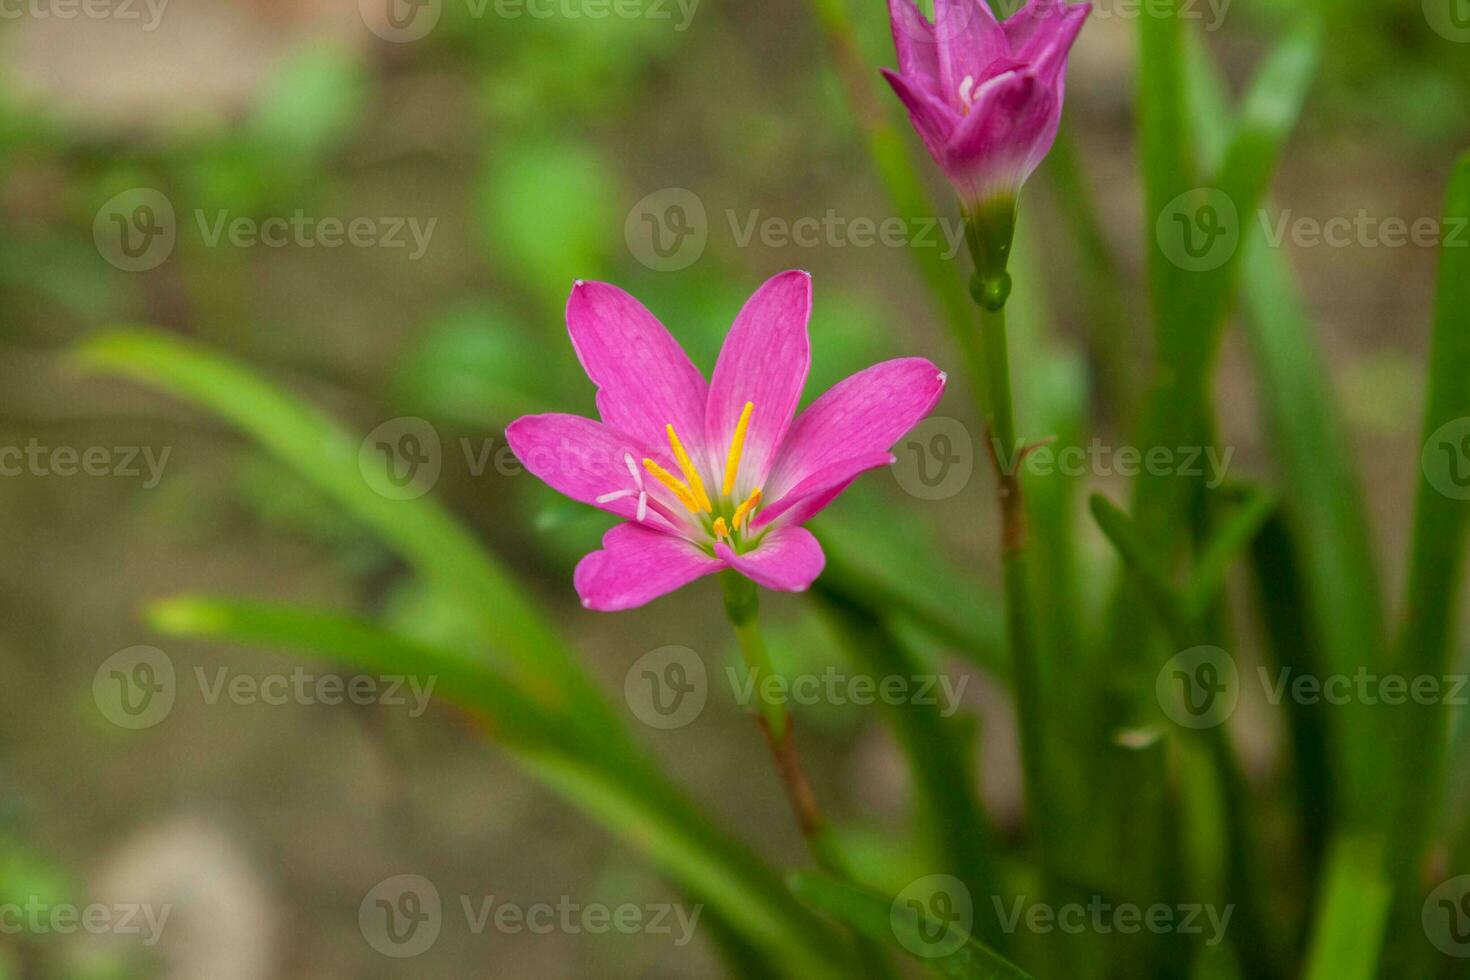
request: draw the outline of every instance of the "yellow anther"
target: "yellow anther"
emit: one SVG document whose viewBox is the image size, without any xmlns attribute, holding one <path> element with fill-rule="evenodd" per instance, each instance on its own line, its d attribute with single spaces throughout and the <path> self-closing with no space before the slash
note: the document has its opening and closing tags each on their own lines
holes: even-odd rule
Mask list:
<svg viewBox="0 0 1470 980">
<path fill-rule="evenodd" d="M 666 429 L 668 440 L 674 456 L 683 475 L 692 498 L 701 510 L 712 511 L 712 506 L 698 473 L 676 434 L 672 424 L 667 424 Z"/>
<path fill-rule="evenodd" d="M 699 509 L 687 486 L 651 459 L 645 458 L 642 462 L 647 471 L 672 491 L 678 500 L 693 513 L 697 513 Z"/>
<path fill-rule="evenodd" d="M 760 503 L 762 495 L 760 488 L 756 488 L 743 503 L 739 505 L 731 520 L 731 525 L 738 529 L 743 521 Z"/>
<path fill-rule="evenodd" d="M 729 529 L 723 517 L 717 517 L 713 523 L 713 530 L 716 537 L 728 538 L 730 533 Z"/>
<path fill-rule="evenodd" d="M 748 425 L 754 407 L 753 402 L 748 401 L 744 406 L 733 437 L 726 465 L 722 493 L 728 497 L 734 490 Z"/>
</svg>

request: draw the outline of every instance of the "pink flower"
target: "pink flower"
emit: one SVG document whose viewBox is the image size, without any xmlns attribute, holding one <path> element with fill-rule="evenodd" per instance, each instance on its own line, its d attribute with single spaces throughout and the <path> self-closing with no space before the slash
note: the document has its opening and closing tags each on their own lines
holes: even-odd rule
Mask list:
<svg viewBox="0 0 1470 980">
<path fill-rule="evenodd" d="M 1060 0 L 1033 0 L 1003 23 L 997 22 L 986 0 L 935 0 L 935 23 L 931 25 L 910 0 L 889 0 L 891 24 L 900 71 L 883 70 L 929 151 L 955 187 L 968 211 L 997 198 L 1013 198 L 1052 147 L 1061 116 L 1067 55 L 1091 8 L 1087 2 L 1069 6 Z"/>
<path fill-rule="evenodd" d="M 798 416 L 796 412 L 809 368 L 810 276 L 793 270 L 767 280 L 745 303 L 727 337 L 709 382 L 659 321 L 629 294 L 609 284 L 578 281 L 568 301 L 567 322 L 574 350 L 596 388 L 600 421 L 560 413 L 520 417 L 506 429 L 509 445 L 528 470 L 564 495 L 626 518 L 605 535 L 602 549 L 581 559 L 573 580 L 585 608 L 609 611 L 637 607 L 703 576 L 729 567 L 770 590 L 803 591 L 819 575 L 826 561 L 816 538 L 801 525 L 831 502 L 861 473 L 895 461 L 888 448 L 932 409 L 942 393 L 946 377 L 924 358 L 895 359 L 875 365 L 835 385 Z"/>
</svg>

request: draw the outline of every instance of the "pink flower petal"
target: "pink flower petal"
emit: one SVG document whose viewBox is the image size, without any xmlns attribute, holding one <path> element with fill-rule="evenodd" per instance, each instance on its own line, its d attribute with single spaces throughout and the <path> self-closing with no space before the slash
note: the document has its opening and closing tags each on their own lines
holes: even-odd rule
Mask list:
<svg viewBox="0 0 1470 980">
<path fill-rule="evenodd" d="M 891 453 L 885 451 L 837 461 L 821 468 L 807 476 L 778 499 L 762 509 L 750 525 L 757 530 L 784 516 L 785 523 L 794 524 L 804 523 L 824 508 L 846 489 L 856 477 L 869 470 L 892 464 L 896 459 Z"/>
<path fill-rule="evenodd" d="M 610 284 L 579 281 L 573 288 L 567 304 L 566 319 L 573 346 L 590 379 L 598 386 L 597 403 L 603 422 L 651 446 L 667 445 L 665 426 L 671 422 L 693 453 L 701 446 L 708 387 L 704 377 L 661 323 L 631 295 Z"/>
<path fill-rule="evenodd" d="M 887 451 L 934 408 L 943 392 L 946 376 L 925 358 L 903 358 L 879 363 L 841 381 L 815 400 L 791 426 L 765 492 L 768 499 L 778 502 L 806 479 L 844 461 L 870 460 Z"/>
<path fill-rule="evenodd" d="M 1014 60 L 1030 65 L 1044 83 L 1049 85 L 1064 72 L 1067 56 L 1091 9 L 1091 3 L 1068 4 L 1058 0 L 1029 0 L 1026 6 L 1002 23 Z"/>
<path fill-rule="evenodd" d="M 613 527 L 604 536 L 602 550 L 590 553 L 579 562 L 574 574 L 574 584 L 584 607 L 600 611 L 619 611 L 640 606 L 724 567 L 724 562 L 705 553 L 686 540 L 626 522 Z"/>
<path fill-rule="evenodd" d="M 602 423 L 574 415 L 555 413 L 520 417 L 505 429 L 509 446 L 528 471 L 559 492 L 575 500 L 592 505 L 631 520 L 638 520 L 640 491 L 649 494 L 644 509 L 644 522 L 669 531 L 686 527 L 685 510 L 666 488 L 643 472 L 640 461 L 649 453 L 627 436 Z M 632 472 L 628 466 L 629 459 L 635 464 Z"/>
<path fill-rule="evenodd" d="M 939 81 L 936 40 L 934 29 L 912 0 L 889 0 L 890 24 L 897 54 L 900 73 L 913 78 L 921 84 L 937 88 Z"/>
<path fill-rule="evenodd" d="M 718 481 L 723 477 L 726 456 L 746 402 L 754 405 L 748 428 L 734 497 L 739 500 L 764 481 L 772 458 L 794 416 L 809 369 L 810 350 L 807 326 L 810 314 L 812 289 L 808 273 L 790 270 L 766 281 L 748 300 L 736 318 L 720 353 L 710 385 L 706 425 L 709 467 Z M 719 485 L 710 489 L 711 495 L 719 492 Z"/>
<path fill-rule="evenodd" d="M 1007 70 L 979 85 L 970 110 L 951 136 L 944 168 L 952 175 L 965 174 L 964 182 L 977 202 L 999 193 L 1014 195 L 1051 147 L 1059 124 L 1061 107 L 1055 93 L 1045 85 L 1027 68 Z"/>
<path fill-rule="evenodd" d="M 816 538 L 804 528 L 792 525 L 782 527 L 768 533 L 753 550 L 744 554 L 737 554 L 723 542 L 716 543 L 715 549 L 717 556 L 734 569 L 761 586 L 778 591 L 804 591 L 824 569 L 825 557 Z"/>
<path fill-rule="evenodd" d="M 919 82 L 884 68 L 881 72 L 902 102 L 909 114 L 911 122 L 931 156 L 941 164 L 945 161 L 949 139 L 960 120 L 960 114 L 933 95 Z"/>
<path fill-rule="evenodd" d="M 942 98 L 950 105 L 958 105 L 960 88 L 968 76 L 976 86 L 987 76 L 986 70 L 992 63 L 1009 55 L 1009 47 L 1004 32 L 996 20 L 987 0 L 935 0 L 935 33 L 938 44 L 938 79 Z"/>
</svg>

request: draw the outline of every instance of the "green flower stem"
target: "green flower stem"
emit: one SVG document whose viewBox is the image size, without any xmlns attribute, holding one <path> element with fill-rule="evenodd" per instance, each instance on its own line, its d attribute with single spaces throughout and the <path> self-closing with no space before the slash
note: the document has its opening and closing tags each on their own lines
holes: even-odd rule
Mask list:
<svg viewBox="0 0 1470 980">
<path fill-rule="evenodd" d="M 815 862 L 827 873 L 848 881 L 856 881 L 817 803 L 814 792 L 792 736 L 792 720 L 785 703 L 765 686 L 765 678 L 776 677 L 758 621 L 759 591 L 755 584 L 732 570 L 721 573 L 726 610 L 736 634 L 759 704 L 758 722 L 766 739 L 777 774 L 785 790 L 799 829 Z M 868 937 L 853 935 L 853 942 L 865 975 L 874 980 L 896 980 L 882 948 Z"/>
<path fill-rule="evenodd" d="M 766 678 L 775 676 L 758 620 L 759 596 L 757 585 L 735 572 L 727 570 L 721 574 L 726 610 L 736 634 L 759 706 L 758 720 L 771 752 L 773 762 L 787 795 L 799 828 L 816 862 L 826 871 L 849 879 L 850 874 L 821 811 L 792 737 L 792 721 L 785 702 L 767 685 Z"/>
<path fill-rule="evenodd" d="M 1010 292 L 1010 277 L 1006 270 L 1014 228 L 1015 203 L 1011 198 L 1000 198 L 979 206 L 967 215 L 967 240 L 976 269 L 970 291 L 980 310 L 980 338 L 985 374 L 987 441 L 996 470 L 1001 529 L 1001 554 L 1012 681 L 1019 727 L 1025 795 L 1035 840 L 1044 843 L 1049 811 L 1042 782 L 1045 771 L 1040 671 L 1035 648 L 1035 630 L 1027 549 L 1027 524 L 1019 474 L 1025 447 L 1016 438 L 1005 312 L 1005 304 Z"/>
</svg>

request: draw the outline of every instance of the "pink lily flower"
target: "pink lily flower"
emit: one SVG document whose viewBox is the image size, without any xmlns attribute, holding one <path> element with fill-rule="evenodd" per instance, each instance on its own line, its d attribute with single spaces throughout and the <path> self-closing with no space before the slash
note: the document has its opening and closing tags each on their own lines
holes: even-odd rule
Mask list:
<svg viewBox="0 0 1470 980">
<path fill-rule="evenodd" d="M 709 382 L 657 319 L 628 293 L 608 284 L 577 281 L 568 301 L 567 322 L 572 344 L 596 390 L 600 421 L 564 414 L 525 415 L 506 428 L 509 445 L 529 471 L 564 495 L 626 518 L 603 537 L 602 549 L 583 557 L 573 582 L 585 608 L 607 611 L 635 608 L 708 574 L 728 568 L 772 590 L 803 591 L 821 573 L 825 560 L 820 544 L 802 524 L 833 501 L 860 473 L 895 461 L 888 449 L 931 410 L 942 394 L 946 376 L 922 357 L 881 362 L 839 383 L 796 415 L 809 367 L 810 276 L 791 270 L 769 279 L 750 297 L 734 321 Z"/>
<path fill-rule="evenodd" d="M 935 22 L 931 25 L 911 0 L 889 0 L 891 24 L 900 70 L 882 72 L 904 104 L 926 148 L 954 186 L 968 212 L 997 199 L 1013 199 L 1054 143 L 1062 112 L 1066 62 L 1069 51 L 1092 6 L 1088 3 L 1069 5 L 1060 0 L 1032 0 L 1002 23 L 996 20 L 986 0 L 935 0 Z"/>
</svg>

